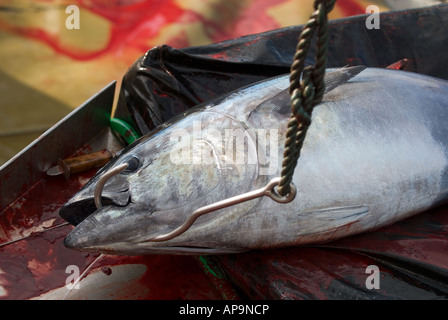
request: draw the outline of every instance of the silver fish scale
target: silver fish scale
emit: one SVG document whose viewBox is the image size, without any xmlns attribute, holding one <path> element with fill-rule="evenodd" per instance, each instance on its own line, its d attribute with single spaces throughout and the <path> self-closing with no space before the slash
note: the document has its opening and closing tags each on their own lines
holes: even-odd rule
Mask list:
<svg viewBox="0 0 448 320">
<path fill-rule="evenodd" d="M 145 157 L 155 157 L 160 160 L 144 167 L 145 173 L 135 173 L 150 180 L 129 178 L 132 202 L 127 206 L 107 206 L 93 213 L 76 227 L 66 239 L 66 246 L 80 250 L 124 254 L 177 253 L 186 254 L 232 253 L 253 249 L 270 248 L 328 241 L 378 228 L 406 218 L 446 201 L 448 191 L 448 81 L 403 71 L 367 68 L 351 79 L 336 77 L 322 101 L 314 110 L 312 119 L 293 178 L 297 191 L 296 199 L 288 204 L 280 204 L 267 197 L 262 198 L 211 213 L 199 218 L 187 232 L 171 240 L 159 242 L 147 241 L 152 237 L 171 231 L 187 220 L 191 213 L 203 205 L 240 193 L 255 190 L 280 173 L 286 123 L 290 116 L 289 102 L 282 93 L 289 88 L 288 77 L 280 77 L 256 84 L 233 93 L 204 109 L 206 117 L 199 111 L 180 121 L 178 127 L 188 128 L 194 119 L 204 119 L 201 130 L 211 125 L 223 132 L 229 124 L 247 130 L 270 130 L 270 137 L 277 135 L 278 149 L 268 144 L 262 154 L 277 161 L 277 170 L 261 176 L 260 166 L 240 164 L 235 166 L 242 175 L 229 176 L 218 161 L 207 165 L 183 166 L 168 161 L 168 149 L 157 147 L 148 139 L 121 157 L 125 157 L 132 153 L 144 161 Z M 180 193 L 181 185 L 202 189 L 201 193 L 192 193 L 188 201 L 170 198 Z M 76 207 L 84 197 L 92 196 L 92 185 L 80 192 L 68 206 Z M 206 136 L 204 141 L 213 151 L 220 148 L 218 139 Z M 207 178 L 206 170 L 219 172 L 220 179 Z M 171 126 L 164 134 L 168 137 L 177 126 Z M 338 75 L 329 71 L 328 76 Z"/>
</svg>

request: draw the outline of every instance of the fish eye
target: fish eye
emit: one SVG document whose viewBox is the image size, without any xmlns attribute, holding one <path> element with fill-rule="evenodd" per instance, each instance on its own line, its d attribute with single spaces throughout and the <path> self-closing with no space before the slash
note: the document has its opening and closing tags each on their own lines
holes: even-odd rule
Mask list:
<svg viewBox="0 0 448 320">
<path fill-rule="evenodd" d="M 140 161 L 136 156 L 132 155 L 124 160 L 123 163 L 127 163 L 128 165 L 128 166 L 124 171 L 123 169 L 122 174 L 128 174 L 133 172 L 137 170 L 139 166 L 140 162 Z"/>
</svg>

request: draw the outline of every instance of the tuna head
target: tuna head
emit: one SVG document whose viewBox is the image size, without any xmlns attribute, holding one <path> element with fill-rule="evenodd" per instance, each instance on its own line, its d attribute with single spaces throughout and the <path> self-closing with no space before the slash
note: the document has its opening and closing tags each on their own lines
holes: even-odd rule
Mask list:
<svg viewBox="0 0 448 320">
<path fill-rule="evenodd" d="M 70 248 L 86 251 L 119 254 L 174 253 L 215 253 L 241 251 L 237 248 L 223 248 L 209 247 L 204 239 L 198 240 L 196 232 L 190 230 L 172 240 L 161 242 L 147 241 L 155 237 L 172 231 L 184 223 L 194 210 L 217 201 L 252 190 L 264 184 L 267 180 L 267 175 L 259 175 L 259 160 L 254 136 L 235 118 L 222 113 L 203 109 L 179 120 L 154 134 L 143 138 L 127 148 L 98 173 L 83 189 L 61 208 L 60 215 L 76 226 L 65 239 L 65 245 Z M 201 217 L 193 224 L 204 229 L 213 228 L 219 215 L 212 213 Z M 101 205 L 95 205 L 94 193 L 99 183 L 104 183 L 101 195 Z M 125 169 L 104 181 L 104 176 L 123 164 L 127 164 Z M 221 219 L 219 223 L 227 223 Z"/>
</svg>

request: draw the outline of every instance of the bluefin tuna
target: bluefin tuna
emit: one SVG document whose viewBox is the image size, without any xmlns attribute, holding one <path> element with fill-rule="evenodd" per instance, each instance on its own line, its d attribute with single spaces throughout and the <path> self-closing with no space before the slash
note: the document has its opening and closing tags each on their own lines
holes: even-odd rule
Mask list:
<svg viewBox="0 0 448 320">
<path fill-rule="evenodd" d="M 61 216 L 76 226 L 64 240 L 67 247 L 83 251 L 127 255 L 154 254 L 221 254 L 325 242 L 380 228 L 444 203 L 448 197 L 448 81 L 410 72 L 373 68 L 354 67 L 327 71 L 326 77 L 327 89 L 322 101 L 313 111 L 312 118 L 293 177 L 296 195 L 290 203 L 278 203 L 265 195 L 202 215 L 184 232 L 169 240 L 153 241 L 184 224 L 196 209 L 264 187 L 274 178 L 280 176 L 287 123 L 291 112 L 288 93 L 289 75 L 272 78 L 238 90 L 216 100 L 199 106 L 165 124 L 125 149 L 93 177 L 60 211 Z"/>
</svg>

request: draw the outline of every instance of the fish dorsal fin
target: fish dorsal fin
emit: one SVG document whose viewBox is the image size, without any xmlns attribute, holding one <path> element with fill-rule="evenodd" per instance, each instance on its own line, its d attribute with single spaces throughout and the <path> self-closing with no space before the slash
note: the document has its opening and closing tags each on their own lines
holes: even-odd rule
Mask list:
<svg viewBox="0 0 448 320">
<path fill-rule="evenodd" d="M 326 73 L 324 78 L 325 86 L 325 93 L 327 93 L 339 86 L 345 83 L 363 71 L 367 67 L 360 65 L 362 66 L 345 67 Z"/>
<path fill-rule="evenodd" d="M 339 86 L 345 83 L 354 77 L 361 72 L 367 67 L 364 66 L 355 66 L 351 67 L 345 67 L 332 71 L 326 72 L 324 79 L 325 83 L 325 93 L 327 93 Z M 290 102 L 289 87 L 271 98 L 261 103 L 258 107 L 254 109 L 251 113 L 267 108 L 271 112 L 276 112 L 282 114 L 290 114 L 291 112 Z"/>
</svg>

